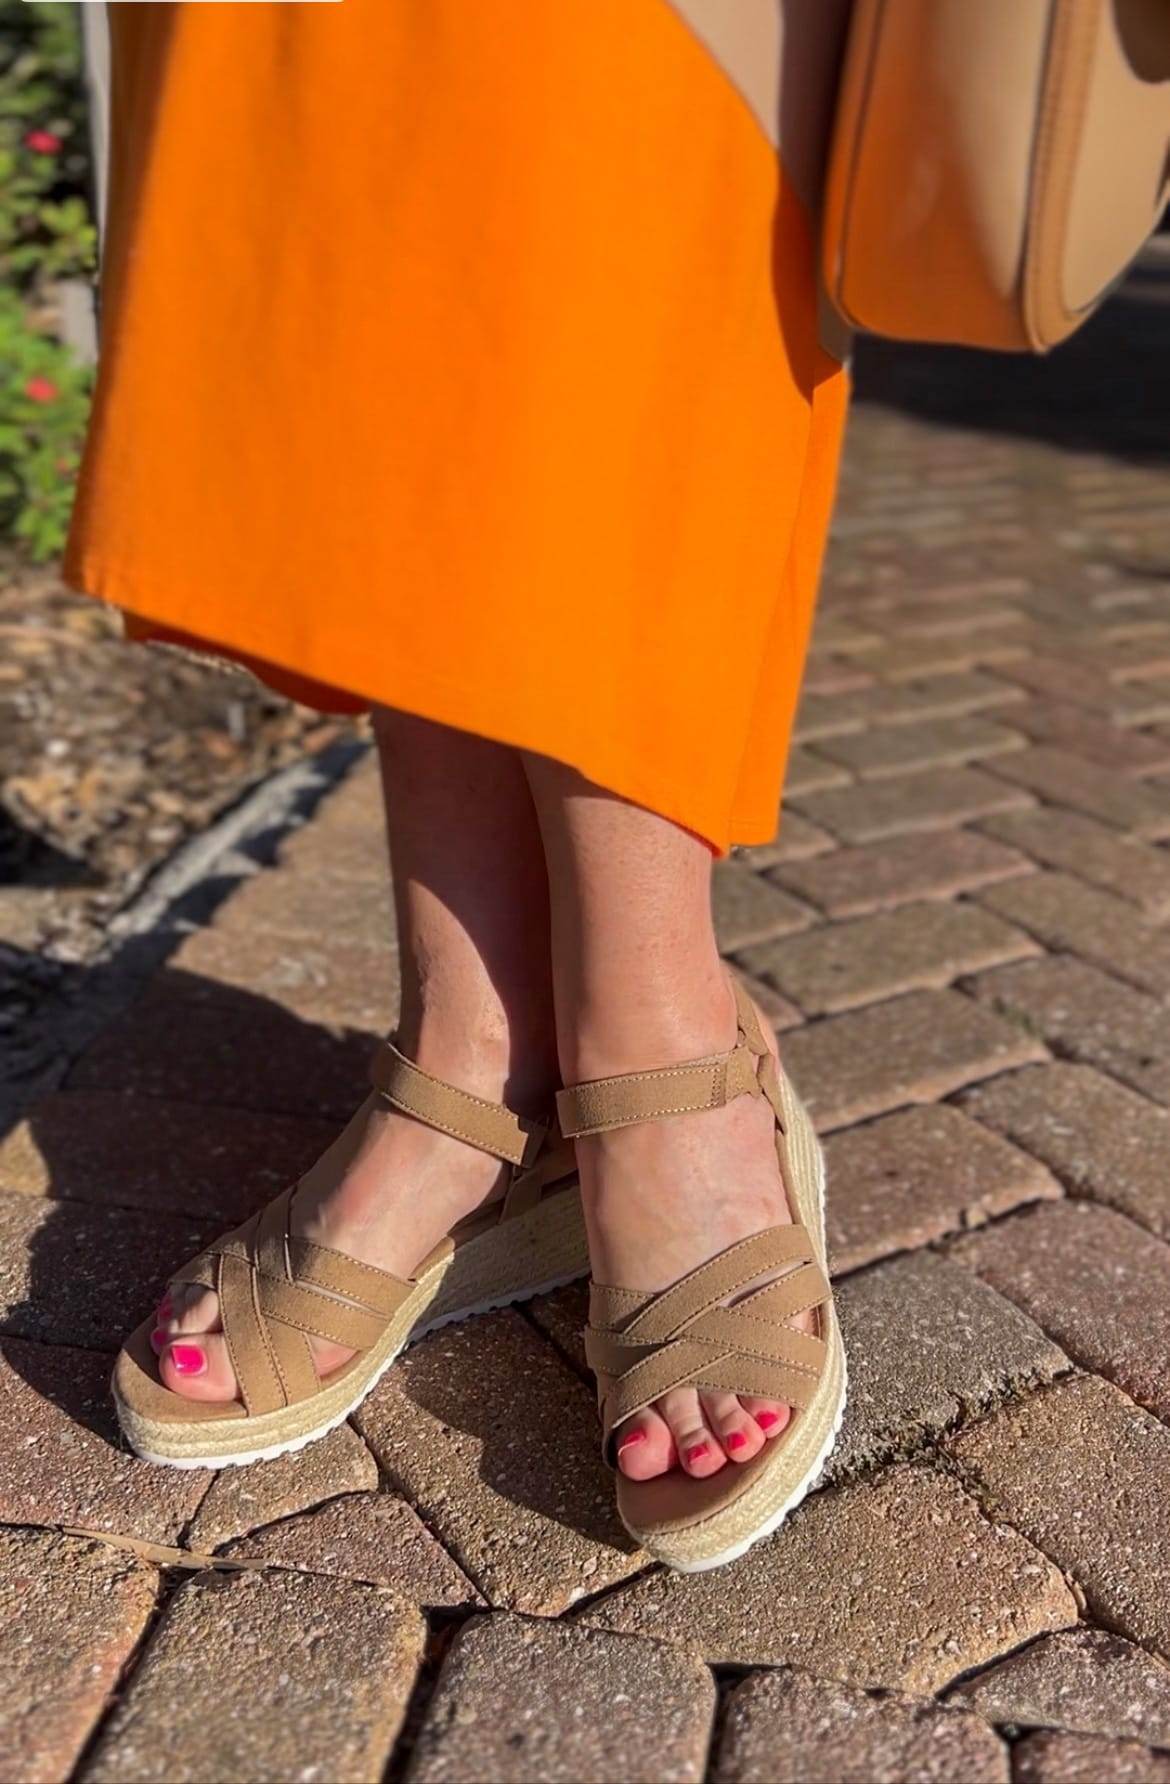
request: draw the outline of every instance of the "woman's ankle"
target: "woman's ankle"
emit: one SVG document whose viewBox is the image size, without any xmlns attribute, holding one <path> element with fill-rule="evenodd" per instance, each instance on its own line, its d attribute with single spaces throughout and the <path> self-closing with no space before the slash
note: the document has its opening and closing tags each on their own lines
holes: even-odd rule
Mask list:
<svg viewBox="0 0 1170 1784">
<path fill-rule="evenodd" d="M 585 1006 L 574 1028 L 565 1061 L 565 1082 L 586 1082 L 593 1079 L 673 1065 L 727 1051 L 735 1044 L 737 1029 L 734 999 L 725 969 L 721 967 L 691 982 L 662 989 L 632 987 L 627 996 Z"/>
<path fill-rule="evenodd" d="M 551 1017 L 545 1033 L 533 1027 L 522 1033 L 513 1025 L 489 1018 L 473 1010 L 432 1005 L 400 1022 L 395 1043 L 424 1072 L 488 1101 L 505 1103 L 520 1114 L 538 1116 L 546 1111 L 560 1082 Z"/>
</svg>

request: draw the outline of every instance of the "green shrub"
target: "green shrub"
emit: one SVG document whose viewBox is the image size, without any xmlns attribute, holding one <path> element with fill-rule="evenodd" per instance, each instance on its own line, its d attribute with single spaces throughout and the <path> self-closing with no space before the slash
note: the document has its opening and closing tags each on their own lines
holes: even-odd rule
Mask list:
<svg viewBox="0 0 1170 1784">
<path fill-rule="evenodd" d="M 56 296 L 60 281 L 91 276 L 96 242 L 88 201 L 89 153 L 77 10 L 71 4 L 0 0 L 0 533 L 20 541 L 38 561 L 53 555 L 63 544 L 86 421 L 91 375 L 59 337 Z"/>
</svg>

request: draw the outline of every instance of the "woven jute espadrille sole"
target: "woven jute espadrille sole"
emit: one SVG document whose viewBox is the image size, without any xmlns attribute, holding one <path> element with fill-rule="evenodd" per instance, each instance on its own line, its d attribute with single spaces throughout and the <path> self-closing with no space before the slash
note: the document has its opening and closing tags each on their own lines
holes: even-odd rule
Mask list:
<svg viewBox="0 0 1170 1784">
<path fill-rule="evenodd" d="M 356 1364 L 344 1367 L 308 1399 L 273 1412 L 249 1417 L 234 1416 L 193 1422 L 152 1420 L 134 1411 L 114 1392 L 120 1427 L 134 1450 L 143 1460 L 180 1469 L 213 1468 L 248 1464 L 296 1451 L 328 1434 L 357 1408 L 408 1345 L 438 1327 L 547 1292 L 588 1273 L 588 1255 L 579 1191 L 572 1187 L 554 1195 L 529 1212 L 464 1242 L 421 1277 L 374 1346 Z"/>
<path fill-rule="evenodd" d="M 627 1526 L 632 1534 L 654 1557 L 678 1572 L 695 1573 L 716 1569 L 742 1556 L 757 1542 L 774 1532 L 817 1484 L 839 1433 L 845 1408 L 847 1381 L 846 1360 L 835 1310 L 830 1303 L 826 1320 L 829 1357 L 812 1401 L 795 1415 L 796 1424 L 771 1463 L 739 1498 L 698 1524 L 671 1532 L 650 1533 Z M 815 1238 L 819 1255 L 825 1257 L 825 1158 L 807 1114 L 785 1077 L 781 1079 L 792 1168 L 789 1191 L 796 1203 L 795 1212 Z"/>
</svg>

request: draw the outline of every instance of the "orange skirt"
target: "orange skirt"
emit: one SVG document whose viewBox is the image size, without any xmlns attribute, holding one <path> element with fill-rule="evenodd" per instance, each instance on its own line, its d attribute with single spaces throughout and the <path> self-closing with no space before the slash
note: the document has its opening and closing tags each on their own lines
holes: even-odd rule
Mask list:
<svg viewBox="0 0 1170 1784">
<path fill-rule="evenodd" d="M 66 565 L 70 582 L 125 609 L 133 637 L 178 639 L 243 661 L 278 688 L 330 711 L 381 703 L 568 762 L 593 780 L 692 829 L 717 849 L 771 837 L 808 636 L 846 406 L 846 374 L 819 343 L 810 220 L 755 114 L 680 7 L 654 0 L 344 0 L 344 4 L 110 5 L 114 51 L 111 195 L 103 279 L 103 348 L 97 396 Z"/>
</svg>

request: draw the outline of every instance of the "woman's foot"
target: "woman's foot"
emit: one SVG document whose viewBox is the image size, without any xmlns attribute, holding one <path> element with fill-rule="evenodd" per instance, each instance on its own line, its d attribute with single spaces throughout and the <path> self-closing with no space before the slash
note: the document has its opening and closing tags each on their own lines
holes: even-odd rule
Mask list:
<svg viewBox="0 0 1170 1784">
<path fill-rule="evenodd" d="M 499 1160 L 455 1138 L 423 1125 L 372 1096 L 300 1183 L 292 1205 L 292 1230 L 301 1236 L 402 1277 L 409 1277 L 424 1257 L 460 1221 L 504 1189 L 509 1171 Z M 217 1295 L 197 1285 L 176 1285 L 161 1302 L 152 1343 L 159 1357 L 160 1379 L 173 1391 L 190 1399 L 220 1402 L 237 1398 L 237 1382 L 220 1324 Z M 507 1071 L 506 1052 L 490 1041 L 469 1053 L 465 1036 L 456 1050 L 422 1044 L 415 1053 L 416 1062 L 428 1072 L 489 1101 L 502 1102 Z M 352 1351 L 315 1337 L 310 1342 L 318 1371 L 323 1377 L 349 1359 Z"/>
<path fill-rule="evenodd" d="M 646 1291 L 662 1290 L 736 1241 L 792 1219 L 777 1160 L 773 1108 L 764 1098 L 741 1096 L 721 1108 L 638 1124 L 576 1141 L 594 1277 L 599 1283 Z M 619 1469 L 633 1480 L 645 1480 L 677 1467 L 698 1478 L 749 1460 L 786 1428 L 792 1410 L 779 1402 L 680 1388 L 629 1419 L 614 1435 Z M 713 1014 L 708 1031 L 679 1036 L 663 1058 L 661 1029 L 651 1057 L 631 1058 L 628 1030 L 616 1060 L 597 1035 L 582 1050 L 583 1077 L 599 1077 L 697 1058 L 728 1050 L 736 1043 L 736 1015 L 727 984 L 724 1012 Z M 807 1314 L 792 1323 L 813 1329 Z M 761 1018 L 763 1030 L 775 1052 L 769 1025 Z"/>
<path fill-rule="evenodd" d="M 543 1115 L 558 1081 L 554 1040 L 546 867 L 526 775 L 516 751 L 406 714 L 379 709 L 374 713 L 374 731 L 386 798 L 402 978 L 399 1045 L 424 1072 L 492 1102 L 505 1102 L 523 1115 Z M 375 1097 L 366 1103 L 297 1189 L 290 1218 L 295 1233 L 406 1278 L 445 1234 L 507 1184 L 507 1172 L 494 1157 L 397 1112 Z M 160 1378 L 177 1393 L 205 1401 L 231 1400 L 237 1392 L 214 1292 L 189 1285 L 159 1309 Z M 336 1368 L 352 1353 L 314 1338 L 311 1346 L 321 1374 Z M 380 855 L 385 839 L 370 832 L 370 857 Z"/>
</svg>

